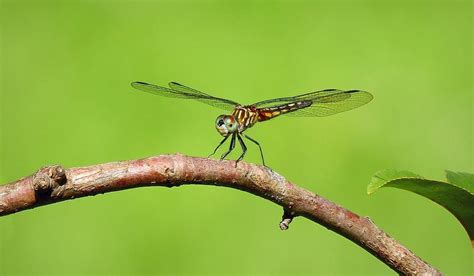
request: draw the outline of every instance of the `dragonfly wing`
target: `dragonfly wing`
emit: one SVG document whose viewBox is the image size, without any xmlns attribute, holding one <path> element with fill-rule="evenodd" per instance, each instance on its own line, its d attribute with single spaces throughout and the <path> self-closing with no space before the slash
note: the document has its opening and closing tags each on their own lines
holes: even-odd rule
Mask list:
<svg viewBox="0 0 474 276">
<path fill-rule="evenodd" d="M 350 90 L 346 91 L 334 89 L 328 89 L 290 97 L 280 98 L 259 102 L 254 105 L 264 112 L 272 111 L 279 115 L 278 112 L 283 111 L 281 113 L 289 116 L 308 117 L 321 117 L 328 116 L 353 109 L 363 105 L 371 101 L 374 97 L 368 92 L 357 90 Z"/>
<path fill-rule="evenodd" d="M 170 88 L 163 87 L 143 82 L 134 82 L 130 85 L 138 90 L 156 95 L 173 98 L 192 99 L 196 100 L 209 105 L 215 107 L 229 111 L 233 110 L 235 106 L 240 104 L 233 101 L 225 99 L 214 97 L 207 94 L 180 84 L 173 82 L 169 84 Z"/>
<path fill-rule="evenodd" d="M 354 109 L 361 106 L 366 104 L 372 100 L 373 96 L 369 93 L 365 91 L 355 90 L 345 91 L 331 92 L 328 94 L 311 100 L 312 104 L 306 108 L 300 109 L 293 112 L 288 113 L 289 116 L 308 117 L 312 117 L 314 116 L 321 117 L 333 115 L 338 113 Z"/>
<path fill-rule="evenodd" d="M 211 96 L 205 93 L 189 87 L 176 82 L 169 82 L 168 84 L 170 88 L 176 91 L 178 91 L 182 93 L 191 94 L 202 95 L 207 96 Z"/>
</svg>

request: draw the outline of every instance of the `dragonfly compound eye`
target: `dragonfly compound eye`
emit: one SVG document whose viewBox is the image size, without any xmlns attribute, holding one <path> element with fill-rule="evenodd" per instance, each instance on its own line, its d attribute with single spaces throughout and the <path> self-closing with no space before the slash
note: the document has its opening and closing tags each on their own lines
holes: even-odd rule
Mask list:
<svg viewBox="0 0 474 276">
<path fill-rule="evenodd" d="M 231 133 L 233 133 L 237 131 L 238 127 L 238 125 L 235 120 L 234 117 L 227 115 L 219 115 L 221 116 L 217 117 L 215 126 L 218 132 L 223 136 L 227 136 Z"/>
<path fill-rule="evenodd" d="M 217 117 L 215 126 L 218 132 L 223 136 L 228 136 L 229 132 L 226 125 L 225 120 L 226 115 L 219 115 L 221 116 Z"/>
<path fill-rule="evenodd" d="M 224 120 L 226 126 L 228 131 L 231 133 L 233 133 L 237 131 L 238 124 L 237 123 L 233 116 L 226 116 L 226 118 Z"/>
<path fill-rule="evenodd" d="M 220 126 L 224 125 L 224 120 L 223 119 L 219 119 L 217 122 L 217 127 L 222 127 Z"/>
</svg>

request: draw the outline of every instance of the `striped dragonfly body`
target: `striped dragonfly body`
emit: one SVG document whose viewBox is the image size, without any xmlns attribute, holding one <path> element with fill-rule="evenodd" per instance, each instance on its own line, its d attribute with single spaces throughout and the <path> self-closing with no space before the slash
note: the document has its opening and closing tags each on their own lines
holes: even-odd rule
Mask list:
<svg viewBox="0 0 474 276">
<path fill-rule="evenodd" d="M 246 129 L 251 127 L 256 123 L 258 122 L 259 114 L 258 109 L 253 106 L 237 106 L 234 110 L 231 115 L 235 118 L 238 124 L 238 132 L 241 133 L 246 130 Z"/>
<path fill-rule="evenodd" d="M 266 121 L 282 115 L 306 117 L 319 117 L 328 116 L 356 108 L 365 104 L 371 101 L 373 97 L 369 92 L 358 90 L 345 90 L 329 89 L 317 91 L 290 97 L 277 98 L 258 102 L 251 105 L 243 105 L 231 100 L 215 97 L 192 88 L 173 82 L 169 83 L 169 88 L 141 82 L 132 82 L 132 87 L 142 91 L 156 95 L 175 98 L 189 99 L 193 99 L 212 106 L 233 112 L 229 115 L 221 115 L 217 117 L 215 125 L 216 129 L 224 138 L 219 144 L 210 156 L 214 154 L 221 145 L 231 136 L 231 141 L 229 150 L 222 155 L 220 159 L 224 159 L 235 147 L 235 141 L 237 140 L 244 151 L 237 160 L 236 165 L 244 156 L 247 149 L 242 137 L 247 139 L 258 145 L 263 163 L 265 165 L 263 154 L 260 144 L 254 139 L 243 133 L 247 129 L 253 126 L 258 122 Z"/>
<path fill-rule="evenodd" d="M 299 102 L 289 103 L 272 107 L 262 108 L 258 108 L 253 105 L 241 106 L 236 106 L 234 110 L 231 115 L 235 118 L 238 124 L 238 132 L 241 133 L 254 125 L 258 122 L 266 121 L 274 118 L 278 116 L 304 108 L 309 107 L 312 103 L 309 101 L 301 101 Z"/>
<path fill-rule="evenodd" d="M 262 108 L 258 109 L 258 121 L 266 121 L 281 115 L 292 112 L 311 106 L 312 102 L 310 101 L 296 101 L 298 102 L 294 102 L 276 106 L 272 107 Z"/>
</svg>

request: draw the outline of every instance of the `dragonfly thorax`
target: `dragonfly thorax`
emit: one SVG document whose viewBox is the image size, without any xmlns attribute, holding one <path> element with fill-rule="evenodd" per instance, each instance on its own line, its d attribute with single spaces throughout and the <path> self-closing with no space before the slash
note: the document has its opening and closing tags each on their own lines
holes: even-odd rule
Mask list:
<svg viewBox="0 0 474 276">
<path fill-rule="evenodd" d="M 229 115 L 221 115 L 217 117 L 215 126 L 217 130 L 222 136 L 226 137 L 228 136 L 232 133 L 234 133 L 238 131 L 238 123 L 234 117 L 235 116 Z"/>
</svg>

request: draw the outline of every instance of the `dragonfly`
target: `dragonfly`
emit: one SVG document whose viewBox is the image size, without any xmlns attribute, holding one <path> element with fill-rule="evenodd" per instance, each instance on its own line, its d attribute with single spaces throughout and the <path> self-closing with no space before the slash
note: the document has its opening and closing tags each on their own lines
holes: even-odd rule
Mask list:
<svg viewBox="0 0 474 276">
<path fill-rule="evenodd" d="M 203 103 L 232 113 L 228 114 L 219 115 L 215 122 L 216 129 L 220 135 L 224 137 L 208 158 L 216 153 L 229 137 L 231 138 L 229 149 L 221 155 L 221 160 L 225 159 L 234 149 L 237 139 L 243 151 L 236 161 L 236 164 L 243 159 L 247 151 L 247 147 L 243 139 L 244 138 L 256 144 L 259 148 L 263 165 L 266 166 L 262 148 L 259 142 L 249 136 L 244 132 L 259 122 L 268 121 L 281 115 L 299 117 L 323 117 L 332 115 L 359 107 L 366 104 L 372 100 L 373 96 L 369 92 L 358 90 L 349 90 L 327 89 L 289 97 L 284 97 L 261 101 L 248 105 L 242 105 L 234 101 L 222 98 L 212 96 L 208 94 L 175 82 L 170 82 L 167 87 L 159 86 L 139 81 L 131 82 L 131 86 L 141 91 L 165 97 L 196 100 Z"/>
</svg>

